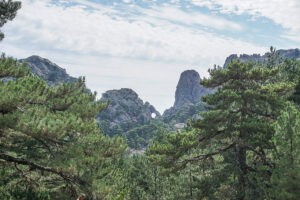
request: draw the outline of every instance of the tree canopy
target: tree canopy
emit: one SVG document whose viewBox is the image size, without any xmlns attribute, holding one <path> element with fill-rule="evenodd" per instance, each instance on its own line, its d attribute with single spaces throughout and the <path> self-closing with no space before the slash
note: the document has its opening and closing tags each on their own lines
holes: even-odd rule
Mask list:
<svg viewBox="0 0 300 200">
<path fill-rule="evenodd" d="M 118 139 L 109 139 L 101 134 L 95 119 L 96 115 L 107 106 L 95 100 L 95 95 L 86 92 L 85 88 L 84 79 L 80 79 L 75 83 L 62 84 L 55 87 L 48 86 L 45 81 L 30 73 L 24 65 L 13 59 L 2 56 L 0 62 L 1 77 L 0 86 L 1 99 L 0 100 L 0 144 L 1 148 L 0 155 L 2 170 L 4 177 L 2 184 L 3 190 L 7 191 L 7 187 L 19 190 L 34 191 L 35 188 L 52 188 L 53 192 L 59 191 L 63 188 L 68 191 L 72 195 L 76 195 L 84 187 L 92 187 L 89 179 L 95 173 L 89 170 L 95 165 L 99 167 L 103 165 L 107 160 L 115 158 L 124 150 L 122 140 Z"/>
<path fill-rule="evenodd" d="M 85 199 L 107 199 L 111 200 L 136 199 L 161 199 L 172 200 L 176 199 L 249 200 L 255 199 L 298 200 L 300 196 L 300 94 L 300 62 L 296 60 L 286 60 L 278 59 L 276 50 L 272 47 L 265 63 L 245 63 L 234 60 L 227 68 L 215 67 L 209 70 L 210 78 L 204 78 L 201 82 L 203 86 L 214 88 L 215 92 L 202 98 L 208 111 L 200 113 L 201 117 L 192 119 L 183 130 L 172 132 L 158 120 L 140 127 L 135 127 L 124 134 L 130 147 L 141 149 L 149 144 L 145 154 L 128 151 L 123 139 L 119 137 L 110 137 L 101 133 L 95 116 L 109 105 L 96 101 L 96 94 L 89 91 L 86 87 L 84 78 L 80 78 L 75 82 L 50 86 L 43 80 L 30 72 L 26 64 L 3 54 L 0 58 L 0 195 L 2 199 L 45 199 L 74 199 L 79 196 Z M 20 1 L 0 0 L 0 28 L 8 21 L 13 19 L 21 5 Z M 5 36 L 0 31 L 0 41 Z M 111 135 L 122 129 L 115 129 Z M 101 123 L 105 126 L 110 123 Z"/>
<path fill-rule="evenodd" d="M 208 79 L 203 79 L 202 84 L 208 87 L 218 88 L 218 91 L 203 98 L 210 108 L 209 112 L 201 113 L 203 119 L 193 122 L 191 132 L 175 134 L 164 143 L 158 143 L 153 145 L 150 149 L 150 155 L 157 157 L 163 156 L 163 162 L 165 166 L 175 167 L 180 168 L 185 167 L 190 163 L 205 163 L 216 166 L 218 168 L 208 168 L 209 174 L 205 173 L 202 176 L 207 176 L 218 181 L 213 181 L 211 187 L 214 188 L 215 197 L 224 185 L 228 185 L 231 192 L 231 199 L 243 199 L 268 198 L 267 191 L 268 186 L 274 166 L 274 162 L 270 153 L 274 147 L 273 139 L 275 132 L 273 124 L 283 107 L 287 97 L 291 92 L 294 86 L 294 83 L 275 80 L 279 73 L 278 67 L 259 67 L 249 63 L 243 63 L 236 61 L 233 62 L 225 69 L 218 67 L 209 70 L 210 76 Z"/>
<path fill-rule="evenodd" d="M 0 0 L 0 29 L 6 23 L 10 20 L 13 20 L 15 17 L 17 13 L 17 12 L 21 7 L 21 3 L 20 1 L 4 0 Z M 4 34 L 0 31 L 0 41 L 4 38 Z"/>
</svg>

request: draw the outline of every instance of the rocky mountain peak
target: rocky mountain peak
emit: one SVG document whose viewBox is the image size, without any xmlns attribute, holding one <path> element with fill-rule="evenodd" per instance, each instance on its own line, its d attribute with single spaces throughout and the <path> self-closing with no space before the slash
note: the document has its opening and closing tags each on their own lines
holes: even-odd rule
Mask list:
<svg viewBox="0 0 300 200">
<path fill-rule="evenodd" d="M 185 70 L 181 75 L 178 83 L 176 89 L 174 107 L 178 107 L 182 106 L 187 103 L 198 103 L 200 100 L 201 96 L 206 95 L 207 93 L 207 89 L 200 85 L 200 77 L 199 73 L 194 70 Z"/>
<path fill-rule="evenodd" d="M 138 101 L 138 103 L 142 103 L 142 102 L 141 98 L 140 100 L 137 93 L 131 89 L 129 88 L 122 88 L 118 90 L 109 90 L 102 94 L 102 100 L 117 101 L 119 101 L 121 99 L 124 101 Z"/>
<path fill-rule="evenodd" d="M 200 85 L 200 76 L 198 72 L 194 70 L 187 70 L 181 73 L 179 81 L 176 88 L 175 97 L 175 102 L 173 106 L 165 111 L 163 115 L 164 121 L 172 124 L 183 123 L 187 120 L 193 117 L 198 117 L 198 113 L 206 108 L 205 107 L 201 100 L 201 97 L 213 92 L 213 90 Z"/>
<path fill-rule="evenodd" d="M 67 74 L 66 70 L 60 67 L 56 64 L 47 59 L 43 58 L 39 56 L 34 55 L 25 59 L 21 59 L 20 62 L 26 62 L 28 66 L 32 72 L 43 79 L 48 82 L 49 85 L 54 85 L 58 84 L 62 82 L 72 82 L 76 81 L 76 78 L 72 77 Z"/>
<path fill-rule="evenodd" d="M 223 67 L 227 67 L 231 61 L 235 60 L 239 60 L 242 62 L 264 63 L 267 62 L 270 53 L 265 53 L 264 55 L 256 54 L 249 55 L 247 54 L 240 54 L 242 55 L 233 54 L 227 57 L 223 66 Z M 277 49 L 276 53 L 279 59 L 300 59 L 300 51 L 297 47 L 297 49 L 278 50 Z"/>
<path fill-rule="evenodd" d="M 105 102 L 109 102 L 108 108 L 100 113 L 97 119 L 102 123 L 106 133 L 111 134 L 116 134 L 120 129 L 124 133 L 134 126 L 138 124 L 145 124 L 149 123 L 152 119 L 156 117 L 160 117 L 160 113 L 148 102 L 143 102 L 139 97 L 137 93 L 131 89 L 125 88 L 117 90 L 109 90 L 102 94 L 102 98 L 99 100 Z"/>
</svg>

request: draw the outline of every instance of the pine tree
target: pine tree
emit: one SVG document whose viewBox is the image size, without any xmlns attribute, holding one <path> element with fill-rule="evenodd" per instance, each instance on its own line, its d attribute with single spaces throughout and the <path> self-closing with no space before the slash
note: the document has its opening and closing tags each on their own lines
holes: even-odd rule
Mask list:
<svg viewBox="0 0 300 200">
<path fill-rule="evenodd" d="M 116 177 L 110 173 L 115 170 L 114 163 L 118 161 L 125 148 L 123 140 L 119 138 L 109 138 L 101 134 L 95 119 L 97 114 L 108 105 L 96 101 L 96 94 L 91 93 L 86 90 L 84 78 L 79 78 L 76 83 L 67 83 L 52 87 L 48 86 L 46 82 L 31 73 L 25 65 L 12 58 L 6 58 L 3 54 L 0 58 L 0 193 L 2 199 L 67 199 L 74 198 L 81 192 L 87 194 L 88 198 L 101 199 L 105 198 L 114 192 L 106 189 L 108 181 Z M 0 27 L 16 16 L 16 12 L 21 6 L 20 2 L 0 0 Z M 116 184 L 111 183 L 110 187 L 114 188 Z M 0 39 L 4 38 L 2 32 Z"/>
<path fill-rule="evenodd" d="M 4 24 L 7 23 L 8 20 L 13 20 L 15 17 L 17 13 L 17 12 L 21 7 L 21 2 L 17 1 L 7 0 L 0 0 L 0 28 L 3 27 Z M 4 38 L 4 34 L 0 31 L 0 41 Z"/>
<path fill-rule="evenodd" d="M 274 157 L 276 161 L 276 165 L 273 175 L 272 173 L 273 194 L 272 199 L 287 200 L 294 200 L 299 199 L 300 193 L 300 128 L 300 113 L 298 109 L 291 103 L 287 103 L 286 107 L 281 111 L 281 114 L 278 119 L 274 124 L 276 132 L 274 136 L 274 142 L 276 146 L 276 149 L 274 149 Z"/>
<path fill-rule="evenodd" d="M 196 123 L 194 127 L 202 129 L 204 136 L 208 138 L 209 146 L 218 143 L 218 148 L 209 154 L 217 154 L 230 151 L 233 159 L 231 161 L 235 169 L 234 175 L 237 179 L 236 194 L 236 199 L 263 198 L 273 166 L 272 160 L 268 157 L 268 153 L 273 147 L 271 141 L 274 131 L 271 122 L 276 119 L 284 101 L 281 97 L 293 88 L 292 84 L 280 82 L 274 82 L 273 78 L 278 73 L 278 69 L 274 68 L 265 68 L 255 67 L 251 64 L 245 64 L 237 62 L 233 62 L 227 69 L 214 69 L 210 71 L 211 79 L 204 79 L 203 84 L 209 87 L 220 87 L 217 92 L 204 98 L 206 102 L 214 107 L 211 111 L 203 115 L 203 119 Z"/>
<path fill-rule="evenodd" d="M 18 199 L 17 193 L 21 190 L 25 194 L 43 191 L 47 191 L 51 198 L 63 199 L 68 197 L 58 194 L 67 194 L 74 197 L 81 191 L 90 195 L 99 191 L 95 189 L 97 181 L 95 180 L 96 172 L 108 170 L 107 162 L 111 162 L 121 154 L 125 148 L 121 139 L 109 139 L 100 133 L 95 117 L 102 109 L 107 108 L 105 104 L 95 101 L 95 94 L 87 93 L 85 87 L 84 79 L 80 79 L 75 83 L 62 84 L 55 87 L 48 86 L 46 82 L 31 74 L 24 65 L 13 59 L 2 56 L 0 60 L 0 72 L 1 76 L 0 87 L 0 152 L 1 168 L 5 178 L 1 183 L 2 191 L 9 191 L 14 198 Z M 95 191 L 89 191 L 92 187 Z"/>
<path fill-rule="evenodd" d="M 223 195 L 219 191 L 231 191 L 228 199 L 262 199 L 266 197 L 274 164 L 269 153 L 275 147 L 271 140 L 275 132 L 272 123 L 279 114 L 281 108 L 284 103 L 284 97 L 293 89 L 293 84 L 278 82 L 274 80 L 278 73 L 278 68 L 257 67 L 250 63 L 243 63 L 235 61 L 225 69 L 217 67 L 209 71 L 210 75 L 210 79 L 203 79 L 202 84 L 207 87 L 218 88 L 217 92 L 202 98 L 212 110 L 202 113 L 202 119 L 193 123 L 194 130 L 184 133 L 175 134 L 165 142 L 161 144 L 154 144 L 150 149 L 150 153 L 165 166 L 179 169 L 185 167 L 190 163 L 202 163 L 208 167 L 204 176 L 206 181 L 210 182 L 212 190 L 209 198 L 216 198 Z"/>
</svg>

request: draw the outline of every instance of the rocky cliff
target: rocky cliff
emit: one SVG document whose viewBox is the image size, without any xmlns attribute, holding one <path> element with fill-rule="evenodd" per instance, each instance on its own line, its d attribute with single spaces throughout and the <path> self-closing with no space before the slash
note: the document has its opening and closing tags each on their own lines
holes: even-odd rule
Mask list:
<svg viewBox="0 0 300 200">
<path fill-rule="evenodd" d="M 161 114 L 148 102 L 143 102 L 139 97 L 137 93 L 131 89 L 125 88 L 117 90 L 109 90 L 102 94 L 100 101 L 109 103 L 108 108 L 100 113 L 97 118 L 101 128 L 104 133 L 110 136 L 120 135 L 124 136 L 127 141 L 128 145 L 132 148 L 139 149 L 145 148 L 148 144 L 154 133 L 158 128 L 158 124 L 164 126 L 160 121 Z"/>
<path fill-rule="evenodd" d="M 182 73 L 176 88 L 174 105 L 163 113 L 163 119 L 166 123 L 170 123 L 176 127 L 181 123 L 185 123 L 188 119 L 193 118 L 199 118 L 198 112 L 205 110 L 205 106 L 201 100 L 201 97 L 213 92 L 213 90 L 200 85 L 200 77 L 199 73 L 194 70 L 187 70 Z"/>
<path fill-rule="evenodd" d="M 172 107 L 166 110 L 162 116 L 151 104 L 140 99 L 137 93 L 130 89 L 109 90 L 103 94 L 100 101 L 109 102 L 108 108 L 96 117 L 104 133 L 111 136 L 118 135 L 124 136 L 130 148 L 141 149 L 146 147 L 153 136 L 157 131 L 162 129 L 167 130 L 173 129 L 174 130 L 183 128 L 188 120 L 192 118 L 199 118 L 199 112 L 207 110 L 205 105 L 200 98 L 215 91 L 207 88 L 199 84 L 201 79 L 199 73 L 194 70 L 187 70 L 182 73 L 178 82 L 175 94 L 175 101 Z M 37 56 L 32 56 L 21 61 L 27 63 L 32 72 L 44 79 L 51 85 L 54 85 L 63 82 L 71 82 L 77 80 L 68 75 L 65 70 L 48 60 Z M 257 54 L 249 55 L 244 54 L 239 56 L 235 54 L 228 57 L 225 62 L 224 68 L 234 59 L 238 59 L 244 62 L 257 62 L 262 63 L 267 61 L 270 54 L 261 55 Z M 277 57 L 286 58 L 300 59 L 300 53 L 299 49 L 293 49 L 289 50 L 280 50 L 276 51 Z"/>
<path fill-rule="evenodd" d="M 66 70 L 53 63 L 47 59 L 37 56 L 31 56 L 25 59 L 21 59 L 20 62 L 25 62 L 33 73 L 45 80 L 50 85 L 55 85 L 64 82 L 72 82 L 76 81 L 76 78 L 72 77 L 67 74 Z"/>
<path fill-rule="evenodd" d="M 117 90 L 109 90 L 102 94 L 100 101 L 109 103 L 108 107 L 105 111 L 101 112 L 97 118 L 101 122 L 106 121 L 105 127 L 106 133 L 110 135 L 115 135 L 117 130 L 122 130 L 122 133 L 124 133 L 134 126 L 136 125 L 145 124 L 149 123 L 152 119 L 160 117 L 160 113 L 148 102 L 144 102 L 139 98 L 137 93 L 131 89 L 125 88 Z"/>
<path fill-rule="evenodd" d="M 270 53 L 265 53 L 264 55 L 256 54 L 249 55 L 245 54 L 242 54 L 238 56 L 237 54 L 233 54 L 226 58 L 225 62 L 223 67 L 227 67 L 230 62 L 234 60 L 239 60 L 242 62 L 264 63 L 266 63 L 269 57 Z M 287 50 L 277 50 L 275 53 L 278 59 L 282 60 L 289 59 L 300 59 L 300 50 L 298 49 L 289 49 Z"/>
<path fill-rule="evenodd" d="M 104 93 L 99 101 L 108 102 L 109 104 L 108 108 L 97 115 L 97 120 L 99 123 L 101 128 L 105 134 L 112 136 L 119 135 L 123 135 L 127 141 L 130 147 L 137 149 L 141 149 L 147 146 L 155 131 L 159 128 L 164 127 L 168 127 L 167 125 L 161 122 L 161 114 L 148 102 L 144 102 L 139 98 L 137 93 L 130 89 L 123 88 L 119 90 L 110 90 Z M 76 81 L 76 78 L 69 76 L 65 70 L 49 60 L 38 56 L 32 56 L 25 59 L 18 60 L 21 62 L 25 62 L 32 72 L 46 81 L 50 85 L 56 85 L 65 82 L 72 82 Z M 87 88 L 86 92 L 90 92 Z"/>
<path fill-rule="evenodd" d="M 194 70 L 187 70 L 181 73 L 179 81 L 176 88 L 175 96 L 175 100 L 174 107 L 180 107 L 186 104 L 188 104 L 193 103 L 191 104 L 199 103 L 202 96 L 206 95 L 206 94 L 210 93 L 210 89 L 206 88 L 201 85 L 200 84 L 200 77 L 199 73 Z"/>
</svg>

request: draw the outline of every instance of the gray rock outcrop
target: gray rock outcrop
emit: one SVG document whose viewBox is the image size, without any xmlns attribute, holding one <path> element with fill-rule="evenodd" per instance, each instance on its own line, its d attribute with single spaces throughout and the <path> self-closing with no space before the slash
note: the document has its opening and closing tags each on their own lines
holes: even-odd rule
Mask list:
<svg viewBox="0 0 300 200">
<path fill-rule="evenodd" d="M 200 102 L 202 96 L 206 95 L 206 94 L 210 93 L 210 89 L 206 88 L 201 85 L 200 84 L 200 77 L 199 73 L 194 70 L 185 70 L 181 75 L 178 83 L 176 89 L 175 96 L 175 100 L 174 107 L 180 107 L 186 104 L 190 104 L 190 103 L 194 104 Z"/>
<path fill-rule="evenodd" d="M 229 64 L 229 63 L 233 61 L 234 60 L 238 60 L 242 62 L 264 63 L 266 63 L 269 57 L 270 53 L 265 53 L 264 55 L 256 54 L 249 55 L 245 54 L 242 54 L 238 56 L 237 54 L 233 54 L 227 57 L 223 66 L 225 69 Z M 286 50 L 278 50 L 275 52 L 278 58 L 278 59 L 282 60 L 289 59 L 300 59 L 300 50 L 298 49 L 290 49 Z"/>
<path fill-rule="evenodd" d="M 199 73 L 194 70 L 187 70 L 182 73 L 176 88 L 175 97 L 175 101 L 174 105 L 163 113 L 163 120 L 168 123 L 173 124 L 176 128 L 175 124 L 184 123 L 189 119 L 194 118 L 199 118 L 199 112 L 205 110 L 205 104 L 201 101 L 201 97 L 213 92 L 213 90 L 200 85 L 200 77 Z"/>
<path fill-rule="evenodd" d="M 100 101 L 105 102 L 109 102 L 108 108 L 100 113 L 97 119 L 100 123 L 102 125 L 103 131 L 109 135 L 117 135 L 125 133 L 133 127 L 149 123 L 154 118 L 160 118 L 160 113 L 148 102 L 144 103 L 132 89 L 124 88 L 118 90 L 110 90 L 102 94 Z"/>
<path fill-rule="evenodd" d="M 77 80 L 77 79 L 67 74 L 66 70 L 53 63 L 49 60 L 38 56 L 31 56 L 27 58 L 19 60 L 21 62 L 25 62 L 32 72 L 43 79 L 50 85 L 56 85 L 63 82 L 73 82 Z"/>
</svg>

